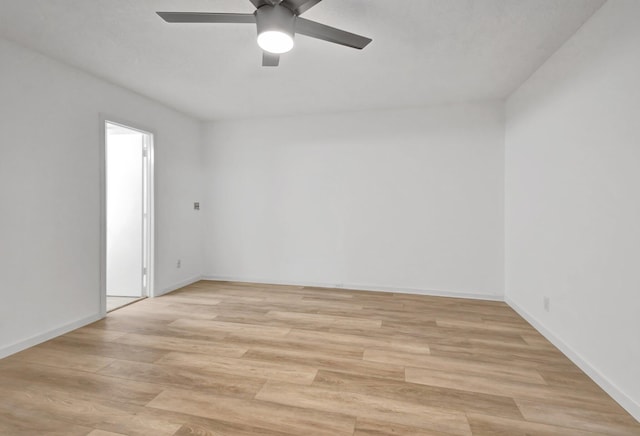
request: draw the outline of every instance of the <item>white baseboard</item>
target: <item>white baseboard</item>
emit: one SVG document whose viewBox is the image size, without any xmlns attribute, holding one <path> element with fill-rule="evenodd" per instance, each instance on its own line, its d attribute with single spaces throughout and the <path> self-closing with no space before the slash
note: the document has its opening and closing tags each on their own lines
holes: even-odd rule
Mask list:
<svg viewBox="0 0 640 436">
<path fill-rule="evenodd" d="M 498 295 L 482 293 L 473 293 L 453 291 L 443 290 L 426 290 L 413 288 L 395 287 L 373 285 L 352 283 L 344 284 L 344 289 L 350 289 L 377 292 L 387 292 L 418 295 L 433 296 L 437 296 L 455 298 L 495 301 L 504 301 L 504 297 L 502 295 Z"/>
<path fill-rule="evenodd" d="M 261 279 L 241 277 L 225 276 L 202 276 L 201 280 L 222 281 L 230 281 L 263 284 L 285 285 L 294 286 L 319 287 L 350 290 L 397 293 L 408 294 L 473 299 L 495 301 L 504 301 L 503 295 L 498 295 L 479 293 L 468 293 L 452 291 L 415 289 L 416 288 L 391 287 L 387 286 L 352 283 L 343 283 L 339 285 L 335 284 L 318 282 L 288 281 L 268 279 Z"/>
<path fill-rule="evenodd" d="M 0 359 L 16 353 L 28 348 L 39 344 L 53 338 L 64 334 L 99 320 L 104 317 L 101 314 L 97 313 L 84 318 L 83 318 L 45 332 L 36 335 L 12 344 L 6 347 L 0 348 Z"/>
<path fill-rule="evenodd" d="M 521 316 L 526 320 L 547 339 L 584 372 L 598 385 L 619 404 L 633 416 L 636 420 L 640 421 L 640 405 L 627 395 L 617 386 L 593 366 L 584 358 L 555 334 L 544 326 L 539 320 L 525 310 L 511 299 L 507 297 L 505 301 L 510 306 Z"/>
<path fill-rule="evenodd" d="M 158 297 L 186 286 L 187 286 L 203 279 L 200 275 L 197 275 L 179 282 L 159 289 L 155 289 L 153 297 Z"/>
</svg>

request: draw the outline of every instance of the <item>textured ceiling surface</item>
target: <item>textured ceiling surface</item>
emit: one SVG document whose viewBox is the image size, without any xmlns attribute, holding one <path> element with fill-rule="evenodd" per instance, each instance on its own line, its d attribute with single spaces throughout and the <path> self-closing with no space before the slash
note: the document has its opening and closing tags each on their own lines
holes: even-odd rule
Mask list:
<svg viewBox="0 0 640 436">
<path fill-rule="evenodd" d="M 246 0 L 0 0 L 0 35 L 11 40 L 161 102 L 200 119 L 245 118 L 267 116 L 417 106 L 453 102 L 506 98 L 603 4 L 605 0 L 325 0 L 303 15 L 307 18 L 373 38 L 373 43 L 360 51 L 301 36 L 296 37 L 293 51 L 282 56 L 279 68 L 261 67 L 261 52 L 256 43 L 256 28 L 250 24 L 167 24 L 154 11 L 253 12 L 253 6 Z"/>
</svg>

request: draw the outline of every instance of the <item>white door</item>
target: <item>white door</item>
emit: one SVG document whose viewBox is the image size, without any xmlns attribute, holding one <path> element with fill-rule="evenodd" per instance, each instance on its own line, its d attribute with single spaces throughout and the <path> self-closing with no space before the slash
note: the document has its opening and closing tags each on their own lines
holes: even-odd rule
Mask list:
<svg viewBox="0 0 640 436">
<path fill-rule="evenodd" d="M 106 243 L 107 247 L 106 266 L 106 288 L 108 296 L 145 297 L 147 265 L 145 261 L 146 253 L 146 243 L 148 226 L 146 222 L 147 210 L 146 175 L 148 134 L 125 126 L 106 122 Z"/>
</svg>

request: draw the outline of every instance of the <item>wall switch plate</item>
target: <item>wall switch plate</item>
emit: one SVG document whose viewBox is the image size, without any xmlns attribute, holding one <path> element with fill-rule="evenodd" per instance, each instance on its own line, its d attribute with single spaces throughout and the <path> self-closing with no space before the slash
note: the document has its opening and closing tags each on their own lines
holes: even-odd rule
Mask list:
<svg viewBox="0 0 640 436">
<path fill-rule="evenodd" d="M 546 296 L 543 299 L 543 306 L 545 311 L 548 312 L 550 311 L 550 298 Z"/>
</svg>

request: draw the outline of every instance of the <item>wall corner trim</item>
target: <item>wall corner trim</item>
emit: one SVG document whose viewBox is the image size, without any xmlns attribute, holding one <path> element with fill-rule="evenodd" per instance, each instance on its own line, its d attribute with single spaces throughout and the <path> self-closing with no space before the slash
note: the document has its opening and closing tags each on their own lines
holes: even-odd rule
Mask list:
<svg viewBox="0 0 640 436">
<path fill-rule="evenodd" d="M 514 301 L 507 296 L 505 302 L 547 339 L 584 372 L 600 387 L 637 420 L 640 421 L 640 404 L 637 403 L 612 382 L 570 346 L 563 341 L 555 334 L 544 326 L 539 320 L 525 310 Z"/>
<path fill-rule="evenodd" d="M 0 348 L 0 359 L 11 355 L 51 339 L 87 325 L 104 318 L 104 314 L 96 313 L 89 316 L 82 318 L 28 338 L 14 343 L 4 347 Z"/>
</svg>

